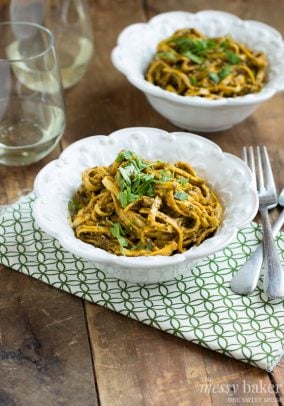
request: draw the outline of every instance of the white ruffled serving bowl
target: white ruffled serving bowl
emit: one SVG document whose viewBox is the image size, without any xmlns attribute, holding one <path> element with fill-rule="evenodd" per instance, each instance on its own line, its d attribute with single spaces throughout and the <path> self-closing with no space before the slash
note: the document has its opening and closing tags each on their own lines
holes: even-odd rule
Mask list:
<svg viewBox="0 0 284 406">
<path fill-rule="evenodd" d="M 92 136 L 78 141 L 66 148 L 57 160 L 52 161 L 43 168 L 36 177 L 34 187 L 36 198 L 33 208 L 33 213 L 37 223 L 44 231 L 58 240 L 66 250 L 89 261 L 108 274 L 127 281 L 142 283 L 162 282 L 183 275 L 189 275 L 190 268 L 197 264 L 203 258 L 224 248 L 236 237 L 238 230 L 254 218 L 258 208 L 258 200 L 251 172 L 241 159 L 224 152 L 214 143 L 200 136 L 183 132 L 168 133 L 159 129 L 143 127 L 121 129 L 107 136 Z M 170 256 L 138 257 L 127 257 L 115 255 L 86 243 L 76 238 L 69 222 L 68 203 L 81 183 L 81 174 L 86 168 L 101 165 L 107 166 L 113 162 L 121 149 L 131 150 L 149 160 L 162 160 L 168 162 L 184 161 L 190 163 L 200 176 L 205 178 L 220 198 L 224 209 L 224 218 L 220 227 L 214 236 L 205 240 L 200 246 L 193 247 L 183 253 Z"/>
<path fill-rule="evenodd" d="M 148 23 L 136 23 L 125 28 L 120 34 L 117 41 L 117 45 L 112 52 L 112 61 L 115 67 L 127 77 L 128 81 L 143 92 L 153 108 L 175 125 L 184 129 L 205 132 L 210 132 L 222 130 L 229 128 L 245 119 L 263 102 L 269 99 L 276 93 L 284 90 L 284 45 L 282 36 L 277 30 L 263 23 L 251 20 L 243 20 L 229 13 L 209 10 L 199 12 L 195 14 L 181 11 L 162 13 L 150 19 Z M 157 44 L 180 28 L 195 28 L 210 37 L 224 36 L 229 34 L 236 40 L 245 44 L 252 49 L 265 52 L 268 58 L 269 64 L 268 82 L 259 93 L 250 94 L 233 98 L 223 98 L 215 100 L 211 100 L 196 96 L 181 96 L 165 90 L 146 81 L 144 75 L 147 67 L 155 52 Z"/>
</svg>

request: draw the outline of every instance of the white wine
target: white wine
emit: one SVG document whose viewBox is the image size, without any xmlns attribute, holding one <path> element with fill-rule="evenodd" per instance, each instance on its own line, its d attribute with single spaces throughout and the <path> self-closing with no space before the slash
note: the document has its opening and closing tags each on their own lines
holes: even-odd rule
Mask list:
<svg viewBox="0 0 284 406">
<path fill-rule="evenodd" d="M 14 74 L 19 81 L 29 89 L 37 92 L 41 92 L 53 94 L 60 91 L 60 85 L 56 76 L 56 72 L 53 72 L 51 67 L 43 69 L 36 66 L 36 62 L 32 60 L 23 61 L 24 56 L 21 51 L 20 44 L 18 41 L 13 41 L 6 49 L 6 53 L 8 58 L 12 61 L 11 64 Z"/>
<path fill-rule="evenodd" d="M 63 40 L 56 43 L 56 50 L 59 61 L 60 71 L 62 83 L 64 88 L 69 88 L 79 81 L 85 72 L 93 53 L 93 44 L 88 38 L 82 37 L 77 37 L 73 34 Z M 59 84 L 55 76 L 47 68 L 46 70 L 40 69 L 33 65 L 32 61 L 24 62 L 20 60 L 24 57 L 21 52 L 19 41 L 15 41 L 6 48 L 6 52 L 9 59 L 15 61 L 12 65 L 14 73 L 18 80 L 28 88 L 35 91 L 44 91 L 52 94 L 59 91 Z"/>
<path fill-rule="evenodd" d="M 70 38 L 65 38 L 65 40 L 61 42 L 60 41 L 56 42 L 56 51 L 58 56 L 61 76 L 62 82 L 64 88 L 68 88 L 72 86 L 79 81 L 84 74 L 86 70 L 88 63 L 92 57 L 93 51 L 93 44 L 88 38 L 82 37 L 74 37 L 71 36 Z"/>
<path fill-rule="evenodd" d="M 14 98 L 13 102 L 7 108 L 5 101 L 0 99 L 0 112 L 3 116 L 0 123 L 0 164 L 17 166 L 22 165 L 26 165 L 38 161 L 50 153 L 59 141 L 63 133 L 65 126 L 65 117 L 64 110 L 56 106 L 45 104 L 41 104 L 36 101 L 32 101 L 28 98 Z"/>
</svg>

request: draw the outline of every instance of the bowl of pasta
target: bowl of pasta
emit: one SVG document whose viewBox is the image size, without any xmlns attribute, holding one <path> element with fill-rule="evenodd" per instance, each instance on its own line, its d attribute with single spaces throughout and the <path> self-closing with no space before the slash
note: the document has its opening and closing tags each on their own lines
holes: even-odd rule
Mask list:
<svg viewBox="0 0 284 406">
<path fill-rule="evenodd" d="M 163 13 L 155 16 L 146 23 L 136 23 L 125 28 L 120 34 L 111 55 L 114 66 L 124 75 L 130 83 L 143 92 L 153 108 L 175 125 L 184 129 L 202 132 L 211 132 L 225 130 L 242 121 L 255 111 L 260 104 L 269 99 L 276 93 L 284 90 L 284 45 L 282 36 L 278 31 L 264 23 L 251 20 L 244 20 L 225 12 L 209 10 L 193 13 L 179 11 Z"/>
<path fill-rule="evenodd" d="M 116 131 L 108 136 L 94 136 L 82 139 L 67 147 L 57 160 L 52 161 L 40 171 L 35 180 L 34 189 L 36 197 L 33 207 L 33 214 L 38 225 L 47 233 L 58 240 L 66 250 L 89 261 L 108 275 L 135 283 L 153 283 L 166 281 L 182 275 L 189 275 L 190 269 L 204 258 L 224 248 L 235 238 L 239 229 L 254 218 L 258 208 L 258 200 L 251 172 L 241 159 L 224 152 L 214 143 L 198 135 L 182 132 L 171 133 L 158 129 L 146 127 L 134 127 Z"/>
</svg>

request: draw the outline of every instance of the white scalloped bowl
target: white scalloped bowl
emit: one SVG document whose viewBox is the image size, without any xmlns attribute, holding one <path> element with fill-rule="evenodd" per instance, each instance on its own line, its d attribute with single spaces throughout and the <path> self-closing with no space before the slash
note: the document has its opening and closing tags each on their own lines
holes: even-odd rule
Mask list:
<svg viewBox="0 0 284 406">
<path fill-rule="evenodd" d="M 93 136 L 78 141 L 66 148 L 57 160 L 53 161 L 43 168 L 36 177 L 34 187 L 36 198 L 33 208 L 33 212 L 36 222 L 44 231 L 58 240 L 66 250 L 89 261 L 108 274 L 127 281 L 142 283 L 162 282 L 183 275 L 189 275 L 190 268 L 198 263 L 201 259 L 226 247 L 236 236 L 238 230 L 254 218 L 258 208 L 258 200 L 253 181 L 251 172 L 241 159 L 222 151 L 216 144 L 202 137 L 189 133 L 181 132 L 169 133 L 159 129 L 143 127 L 121 129 L 108 136 Z M 162 160 L 168 162 L 184 161 L 190 163 L 197 171 L 199 175 L 205 178 L 218 195 L 224 208 L 224 218 L 220 227 L 214 236 L 206 240 L 199 246 L 193 247 L 183 253 L 171 256 L 139 257 L 131 257 L 117 256 L 95 247 L 76 238 L 68 220 L 68 203 L 81 183 L 81 174 L 88 167 L 111 164 L 121 149 L 131 150 L 148 160 Z"/>
<path fill-rule="evenodd" d="M 251 20 L 245 21 L 229 13 L 209 10 L 199 12 L 195 14 L 180 11 L 163 13 L 154 17 L 147 23 L 136 23 L 125 28 L 120 34 L 117 41 L 117 45 L 113 50 L 111 55 L 114 66 L 125 75 L 128 81 L 143 92 L 153 108 L 175 125 L 184 129 L 202 132 L 213 132 L 227 129 L 247 118 L 260 104 L 269 99 L 276 93 L 284 90 L 284 44 L 281 34 L 273 28 L 263 23 Z M 215 100 L 211 100 L 196 96 L 181 96 L 167 91 L 145 80 L 144 74 L 148 65 L 154 54 L 158 43 L 173 34 L 177 29 L 195 27 L 208 36 L 213 37 L 231 34 L 234 39 L 246 44 L 249 48 L 265 52 L 268 58 L 269 66 L 268 81 L 260 92 L 232 98 L 223 98 Z"/>
</svg>

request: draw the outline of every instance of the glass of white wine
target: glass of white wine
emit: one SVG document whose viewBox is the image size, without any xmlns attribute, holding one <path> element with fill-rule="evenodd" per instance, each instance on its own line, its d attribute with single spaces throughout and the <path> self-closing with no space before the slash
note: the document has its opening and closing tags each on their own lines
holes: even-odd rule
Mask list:
<svg viewBox="0 0 284 406">
<path fill-rule="evenodd" d="M 0 164 L 11 166 L 18 166 L 27 165 L 39 161 L 53 150 L 62 136 L 65 128 L 65 115 L 62 85 L 54 47 L 54 38 L 52 33 L 46 28 L 36 24 L 21 22 L 2 22 L 0 26 L 0 150 Z"/>
<path fill-rule="evenodd" d="M 92 24 L 88 4 L 88 0 L 11 0 L 9 11 L 9 20 L 14 21 L 28 21 L 43 25 L 52 31 L 55 37 L 55 46 L 60 68 L 63 86 L 66 90 L 78 82 L 84 74 L 88 64 L 93 54 L 93 37 Z"/>
</svg>

